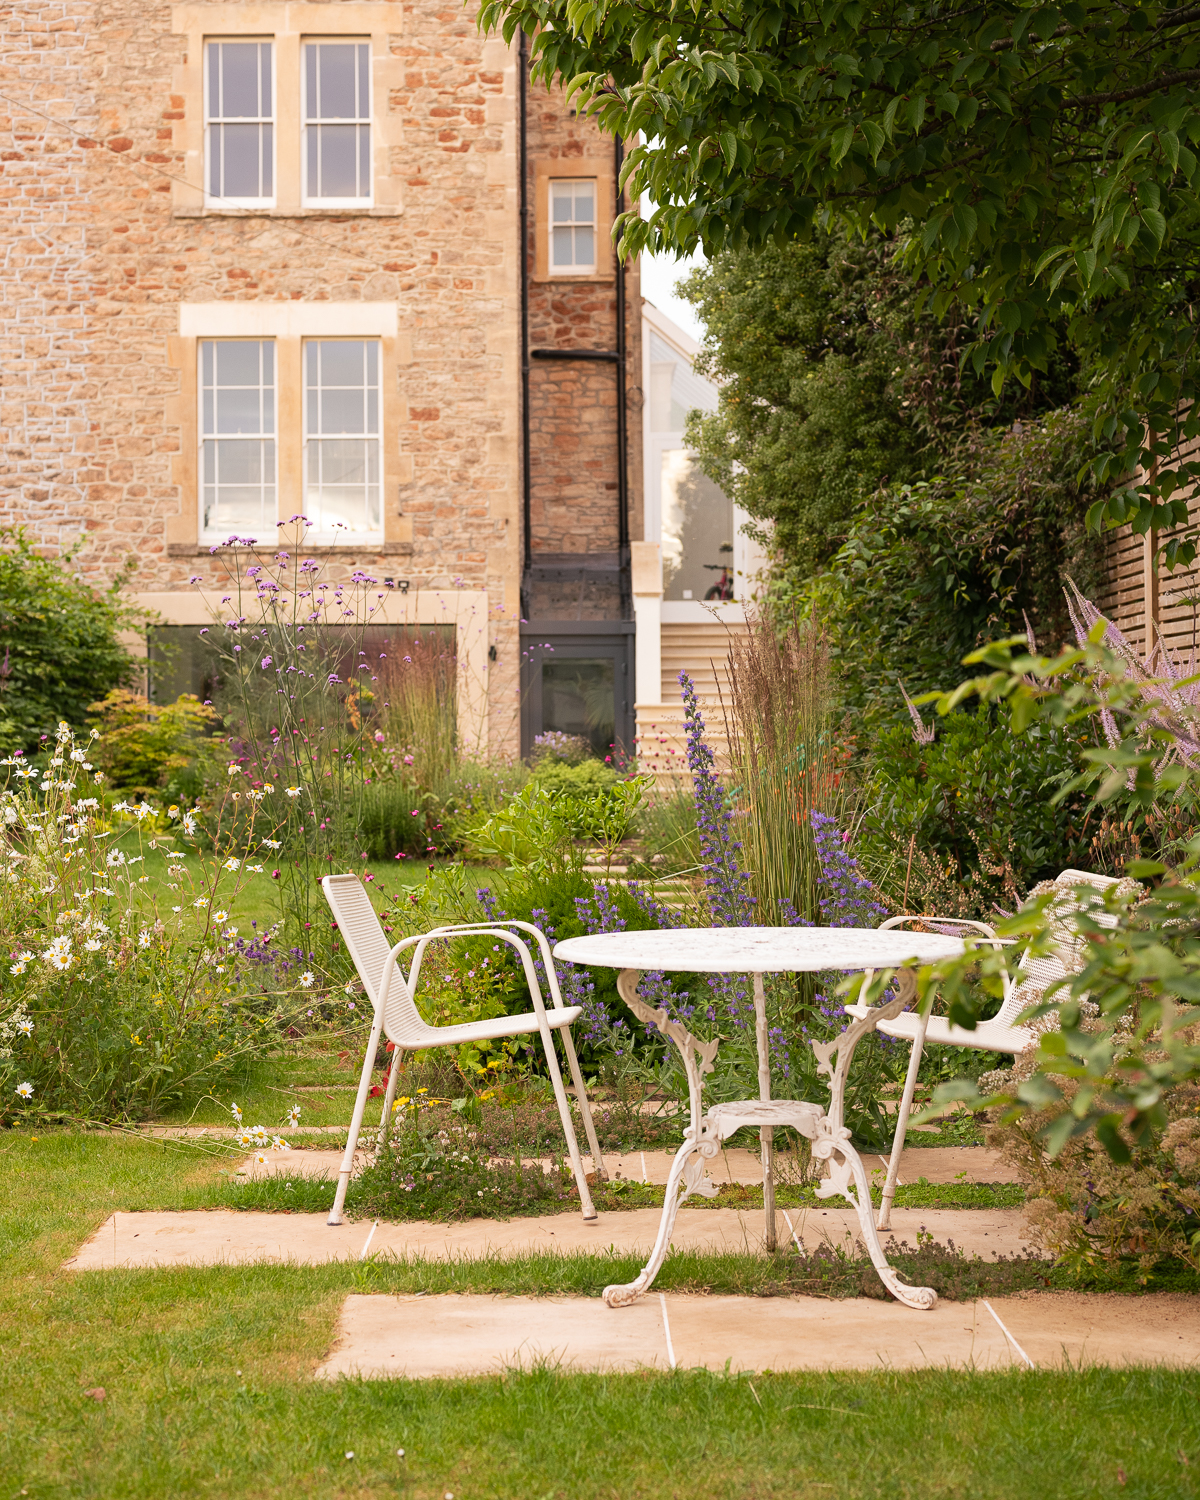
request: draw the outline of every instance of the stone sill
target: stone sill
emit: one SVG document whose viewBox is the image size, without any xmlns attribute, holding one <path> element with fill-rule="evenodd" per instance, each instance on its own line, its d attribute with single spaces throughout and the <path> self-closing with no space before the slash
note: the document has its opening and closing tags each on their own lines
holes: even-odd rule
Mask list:
<svg viewBox="0 0 1200 1500">
<path fill-rule="evenodd" d="M 306 557 L 347 556 L 379 557 L 384 556 L 412 556 L 414 552 L 414 543 L 410 541 L 386 541 L 354 545 L 326 545 L 320 544 L 305 546 L 301 554 Z M 223 543 L 214 554 L 211 549 L 213 545 L 188 542 L 168 542 L 166 554 L 170 557 L 206 558 L 221 555 L 225 550 Z M 295 547 L 286 550 L 296 551 Z"/>
<path fill-rule="evenodd" d="M 278 208 L 241 208 L 176 207 L 172 212 L 174 218 L 194 219 L 205 218 L 228 218 L 237 219 L 260 218 L 289 220 L 306 218 L 331 219 L 396 217 L 402 214 L 402 208 L 394 204 L 360 208 L 351 207 L 337 208 L 312 207 Z"/>
</svg>

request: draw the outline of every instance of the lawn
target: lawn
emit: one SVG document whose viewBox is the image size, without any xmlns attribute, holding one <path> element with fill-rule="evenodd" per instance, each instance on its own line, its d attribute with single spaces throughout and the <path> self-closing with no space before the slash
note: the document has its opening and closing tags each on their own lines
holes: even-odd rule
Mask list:
<svg viewBox="0 0 1200 1500">
<path fill-rule="evenodd" d="M 1001 1373 L 893 1372 L 726 1377 L 698 1372 L 608 1376 L 560 1375 L 551 1368 L 464 1381 L 314 1383 L 310 1372 L 329 1347 L 341 1299 L 348 1291 L 596 1291 L 624 1269 L 621 1257 L 543 1257 L 522 1262 L 239 1268 L 70 1274 L 60 1264 L 113 1209 L 202 1206 L 227 1162 L 209 1148 L 94 1136 L 10 1134 L 0 1141 L 3 1362 L 0 1371 L 0 1494 L 54 1500 L 80 1497 L 254 1496 L 443 1499 L 637 1496 L 639 1500 L 742 1500 L 770 1496 L 927 1497 L 991 1500 L 1101 1496 L 1172 1497 L 1197 1494 L 1200 1451 L 1195 1375 L 1154 1370 Z M 783 1290 L 772 1262 L 746 1256 L 671 1257 L 658 1283 L 665 1289 Z"/>
<path fill-rule="evenodd" d="M 246 875 L 241 889 L 236 896 L 232 895 L 233 879 L 227 876 L 219 889 L 220 899 L 232 923 L 245 924 L 255 921 L 262 927 L 272 925 L 280 916 L 268 855 L 256 856 L 254 863 L 263 863 L 263 873 Z M 435 870 L 449 863 L 461 865 L 461 861 L 420 861 L 410 857 L 404 861 L 356 861 L 345 868 L 364 877 L 378 907 L 383 908 L 383 892 L 393 893 L 402 887 L 417 887 L 427 879 L 431 865 Z M 145 900 L 156 899 L 162 911 L 188 897 L 173 892 L 167 874 L 168 857 L 161 849 L 147 849 L 142 857 L 141 874 L 149 877 L 138 892 Z M 468 879 L 495 888 L 504 878 L 503 870 L 481 865 L 465 865 Z M 130 855 L 138 848 L 134 830 L 129 830 L 119 847 Z M 189 855 L 184 858 L 184 865 L 199 868 L 199 860 Z M 319 909 L 323 912 L 328 910 L 318 892 Z"/>
</svg>

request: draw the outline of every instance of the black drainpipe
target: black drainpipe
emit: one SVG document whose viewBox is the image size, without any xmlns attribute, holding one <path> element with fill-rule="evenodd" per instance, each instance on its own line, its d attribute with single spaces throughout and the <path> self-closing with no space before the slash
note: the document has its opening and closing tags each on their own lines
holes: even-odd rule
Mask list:
<svg viewBox="0 0 1200 1500">
<path fill-rule="evenodd" d="M 518 65 L 519 119 L 519 210 L 520 232 L 519 254 L 522 456 L 522 538 L 523 556 L 520 610 L 522 620 L 530 616 L 530 588 L 532 561 L 531 516 L 530 393 L 528 254 L 527 115 L 527 84 L 528 62 L 526 33 L 520 32 Z"/>
<path fill-rule="evenodd" d="M 616 377 L 618 469 L 617 484 L 621 617 L 627 619 L 632 618 L 632 605 L 628 491 L 628 445 L 626 395 L 626 276 L 624 260 L 618 255 L 616 270 Z M 618 215 L 623 209 L 624 194 L 620 182 L 624 153 L 622 137 L 617 136 L 614 143 L 615 165 L 615 208 Z"/>
</svg>

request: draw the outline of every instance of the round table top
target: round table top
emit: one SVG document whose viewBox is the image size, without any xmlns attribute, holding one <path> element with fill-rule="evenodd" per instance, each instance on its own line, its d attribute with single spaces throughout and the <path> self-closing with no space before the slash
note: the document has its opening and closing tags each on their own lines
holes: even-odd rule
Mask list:
<svg viewBox="0 0 1200 1500">
<path fill-rule="evenodd" d="M 846 927 L 724 927 L 665 929 L 600 934 L 562 940 L 553 947 L 554 956 L 568 962 L 648 971 L 667 970 L 707 973 L 762 973 L 889 968 L 915 961 L 924 963 L 962 955 L 965 945 L 957 938 L 931 933 Z"/>
</svg>

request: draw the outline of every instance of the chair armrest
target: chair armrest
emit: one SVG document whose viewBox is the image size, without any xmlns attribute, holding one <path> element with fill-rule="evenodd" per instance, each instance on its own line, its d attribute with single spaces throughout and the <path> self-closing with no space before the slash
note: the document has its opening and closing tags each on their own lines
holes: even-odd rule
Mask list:
<svg viewBox="0 0 1200 1500">
<path fill-rule="evenodd" d="M 556 970 L 548 941 L 541 929 L 530 923 L 516 919 L 510 919 L 500 923 L 475 923 L 444 926 L 424 935 L 427 939 L 447 935 L 504 934 L 508 928 L 515 927 L 533 936 L 541 952 L 553 1008 L 566 1009 L 558 983 Z"/>
</svg>

